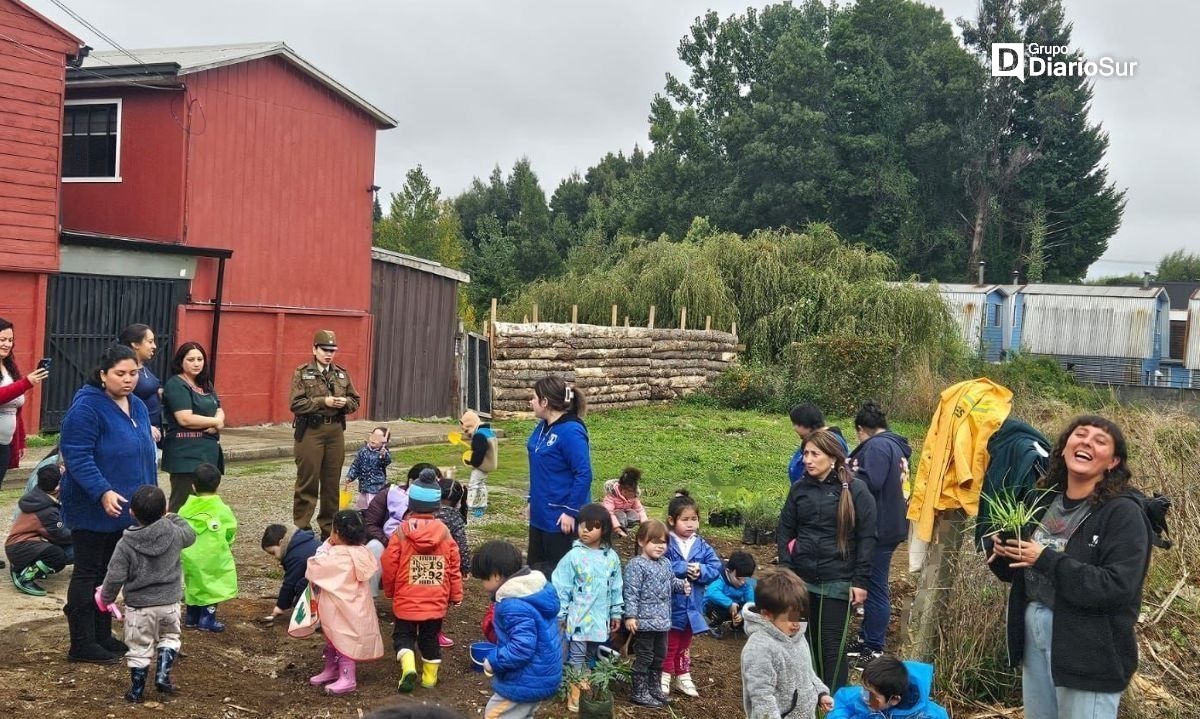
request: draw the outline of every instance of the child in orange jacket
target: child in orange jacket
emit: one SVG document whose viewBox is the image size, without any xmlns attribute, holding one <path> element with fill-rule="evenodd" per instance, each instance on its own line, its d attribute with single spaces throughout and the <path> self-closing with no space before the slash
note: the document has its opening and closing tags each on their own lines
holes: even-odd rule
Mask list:
<svg viewBox="0 0 1200 719">
<path fill-rule="evenodd" d="M 438 639 L 449 605 L 459 606 L 464 598 L 458 546 L 445 524 L 434 516 L 440 506 L 442 495 L 436 472 L 426 468 L 408 488 L 409 512 L 394 532 L 382 558 L 382 585 L 385 595 L 393 599 L 394 628 L 393 645 L 400 668 L 399 691 L 407 693 L 413 691 L 417 678 L 414 645 L 419 646 L 423 662 L 421 684 L 425 688 L 436 687 L 442 652 Z"/>
</svg>

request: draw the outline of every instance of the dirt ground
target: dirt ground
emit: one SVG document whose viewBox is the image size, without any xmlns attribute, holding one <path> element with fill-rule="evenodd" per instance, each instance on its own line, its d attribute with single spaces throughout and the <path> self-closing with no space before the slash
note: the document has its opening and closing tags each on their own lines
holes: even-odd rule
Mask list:
<svg viewBox="0 0 1200 719">
<path fill-rule="evenodd" d="M 465 603 L 447 618 L 446 631 L 458 644 L 445 652 L 438 688 L 429 691 L 419 687 L 408 697 L 396 693 L 397 665 L 388 657 L 359 665 L 357 693 L 344 697 L 330 697 L 307 684 L 307 678 L 321 670 L 321 639 L 297 640 L 287 637 L 285 623 L 268 624 L 259 619 L 269 613 L 281 575 L 278 564 L 258 548 L 262 529 L 269 522 L 289 523 L 294 465 L 288 461 L 232 466 L 221 491 L 238 516 L 240 531 L 235 546 L 241 597 L 222 605 L 219 614 L 228 627 L 222 635 L 184 630 L 183 651 L 174 675 L 180 693 L 165 699 L 148 687 L 146 704 L 130 705 L 121 698 L 128 685 L 128 671 L 123 664 L 99 666 L 66 662 L 67 628 L 60 611 L 65 594 L 66 576 L 55 577 L 45 582 L 52 595 L 38 599 L 21 596 L 7 581 L 0 589 L 0 657 L 0 714 L 7 716 L 92 719 L 138 716 L 239 719 L 350 718 L 383 706 L 412 701 L 436 703 L 452 707 L 469 717 L 478 716 L 491 693 L 487 678 L 471 670 L 466 646 L 480 639 L 479 623 L 488 601 L 475 579 L 467 583 Z M 674 717 L 710 718 L 742 715 L 739 659 L 743 639 L 716 640 L 701 635 L 693 645 L 693 669 L 702 697 L 675 701 Z M 625 688 L 617 690 L 617 716 L 668 716 L 666 712 L 630 706 Z M 377 604 L 385 645 L 390 648 L 391 622 L 386 598 Z M 538 717 L 569 717 L 562 701 L 543 702 Z M 719 539 L 715 548 L 724 556 L 742 546 Z M 763 565 L 773 552 L 767 547 L 754 548 Z M 5 530 L 11 517 L 0 518 L 0 530 Z M 524 536 L 511 538 L 523 546 Z M 629 555 L 628 541 L 621 552 Z M 900 586 L 901 597 L 910 590 Z"/>
</svg>

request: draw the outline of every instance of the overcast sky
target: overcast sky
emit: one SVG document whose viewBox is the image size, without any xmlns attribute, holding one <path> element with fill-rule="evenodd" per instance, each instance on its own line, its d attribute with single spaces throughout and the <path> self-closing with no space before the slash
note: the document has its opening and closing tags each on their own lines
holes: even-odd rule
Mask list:
<svg viewBox="0 0 1200 719">
<path fill-rule="evenodd" d="M 398 190 L 408 169 L 420 163 L 445 195 L 455 195 L 498 163 L 507 172 L 518 157 L 528 155 L 549 197 L 560 180 L 575 170 L 584 171 L 606 152 L 647 145 L 649 100 L 663 88 L 665 72 L 682 73 L 675 49 L 695 17 L 712 8 L 726 16 L 763 3 L 725 0 L 354 0 L 206 0 L 202 3 L 153 0 L 63 0 L 70 8 L 127 49 L 279 40 L 399 121 L 399 127 L 379 134 L 375 180 L 387 193 Z M 1153 9 L 1125 0 L 1067 0 L 1068 16 L 1075 24 L 1073 41 L 1091 58 L 1108 56 L 1139 61 L 1135 78 L 1097 79 L 1092 117 L 1111 134 L 1110 177 L 1129 194 L 1123 225 L 1091 276 L 1152 270 L 1159 256 L 1176 249 L 1200 250 L 1200 140 L 1195 133 L 1200 87 L 1191 47 L 1200 18 L 1200 4 L 1176 0 L 1153 3 Z M 99 50 L 110 46 L 47 0 L 25 0 Z M 949 19 L 975 15 L 975 0 L 935 0 Z"/>
</svg>

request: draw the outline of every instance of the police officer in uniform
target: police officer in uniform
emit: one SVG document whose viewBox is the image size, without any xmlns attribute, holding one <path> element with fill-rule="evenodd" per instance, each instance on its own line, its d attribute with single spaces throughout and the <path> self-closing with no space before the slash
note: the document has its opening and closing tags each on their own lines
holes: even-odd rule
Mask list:
<svg viewBox="0 0 1200 719">
<path fill-rule="evenodd" d="M 359 408 L 360 398 L 346 369 L 332 362 L 337 346 L 334 332 L 329 330 L 316 331 L 313 342 L 313 360 L 296 368 L 291 384 L 290 407 L 294 415 L 295 438 L 294 453 L 297 470 L 293 512 L 295 527 L 309 529 L 315 509 L 322 540 L 330 535 L 333 516 L 338 510 L 339 483 L 345 456 L 344 432 L 346 415 L 354 412 Z"/>
</svg>

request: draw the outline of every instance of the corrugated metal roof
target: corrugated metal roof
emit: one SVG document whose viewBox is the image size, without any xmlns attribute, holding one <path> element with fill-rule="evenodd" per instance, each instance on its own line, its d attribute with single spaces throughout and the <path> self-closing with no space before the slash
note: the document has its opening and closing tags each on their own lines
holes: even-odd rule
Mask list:
<svg viewBox="0 0 1200 719">
<path fill-rule="evenodd" d="M 998 285 L 984 285 L 953 283 L 931 283 L 918 282 L 914 283 L 890 283 L 898 285 L 910 284 L 917 287 L 936 287 L 940 292 L 947 293 L 987 294 L 998 290 L 1006 294 L 1010 294 L 1009 290 L 1004 286 Z"/>
<path fill-rule="evenodd" d="M 1095 297 L 1128 298 L 1139 298 L 1152 299 L 1166 292 L 1162 287 L 1147 287 L 1149 288 L 1094 285 L 1033 284 L 1028 284 L 1021 290 L 1021 294 L 1032 295 L 1045 295 Z"/>
<path fill-rule="evenodd" d="M 377 247 L 373 247 L 371 251 L 372 259 L 403 266 L 429 273 L 439 275 L 466 284 L 470 282 L 470 278 L 468 274 L 446 267 L 438 262 Z"/>
<path fill-rule="evenodd" d="M 389 128 L 398 126 L 396 120 L 302 58 L 283 41 L 254 43 L 164 48 L 132 49 L 128 52 L 146 65 L 174 63 L 180 65 L 179 76 L 277 55 L 328 87 L 375 119 L 382 125 Z M 140 67 L 126 53 L 115 50 L 93 51 L 84 61 L 83 68 L 96 73 L 112 68 Z"/>
</svg>

